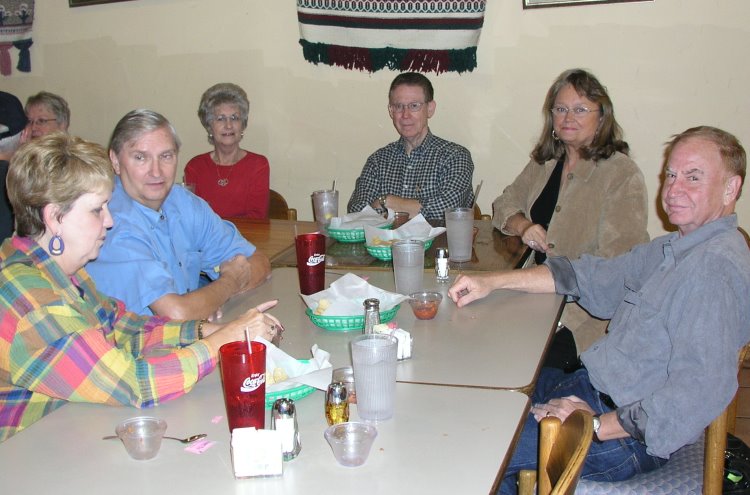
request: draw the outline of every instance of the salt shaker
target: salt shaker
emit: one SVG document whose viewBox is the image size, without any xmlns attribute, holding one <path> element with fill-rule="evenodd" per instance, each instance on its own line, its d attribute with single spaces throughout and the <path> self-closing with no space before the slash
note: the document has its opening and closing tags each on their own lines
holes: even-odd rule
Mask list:
<svg viewBox="0 0 750 495">
<path fill-rule="evenodd" d="M 331 425 L 349 421 L 349 410 L 348 393 L 346 385 L 342 382 L 337 381 L 330 384 L 327 389 L 325 407 L 325 413 L 328 424 Z"/>
<path fill-rule="evenodd" d="M 283 460 L 287 461 L 296 457 L 301 450 L 301 445 L 299 431 L 296 414 L 296 409 L 293 399 L 281 398 L 275 401 L 272 408 L 271 417 L 271 428 L 280 432 L 282 447 Z"/>
<path fill-rule="evenodd" d="M 436 248 L 435 265 L 436 279 L 438 283 L 447 283 L 449 280 L 449 256 L 448 249 L 444 247 Z"/>
<path fill-rule="evenodd" d="M 374 333 L 374 326 L 380 324 L 379 300 L 375 298 L 365 299 L 363 303 L 364 309 L 364 323 L 363 334 L 369 334 Z"/>
</svg>

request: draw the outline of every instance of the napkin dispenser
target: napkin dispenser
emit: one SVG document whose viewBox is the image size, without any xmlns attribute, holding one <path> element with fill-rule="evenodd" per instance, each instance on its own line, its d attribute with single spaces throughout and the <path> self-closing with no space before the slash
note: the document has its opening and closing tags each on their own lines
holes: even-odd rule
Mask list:
<svg viewBox="0 0 750 495">
<path fill-rule="evenodd" d="M 257 429 L 253 427 L 247 428 L 236 428 L 232 431 L 230 449 L 235 479 L 239 479 L 255 477 L 268 477 L 279 476 L 283 474 L 283 467 L 282 438 L 280 432 L 276 430 Z"/>
</svg>

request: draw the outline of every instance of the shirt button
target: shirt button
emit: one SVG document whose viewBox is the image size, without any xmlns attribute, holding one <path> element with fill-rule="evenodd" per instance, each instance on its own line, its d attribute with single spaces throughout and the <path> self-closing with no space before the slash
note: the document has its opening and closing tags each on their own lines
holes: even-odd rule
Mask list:
<svg viewBox="0 0 750 495">
<path fill-rule="evenodd" d="M 164 220 L 165 218 L 163 214 L 161 215 L 160 216 L 160 220 Z"/>
<path fill-rule="evenodd" d="M 555 207 L 555 211 L 557 212 L 561 211 L 561 207 L 562 206 L 558 205 Z"/>
<path fill-rule="evenodd" d="M 555 244 L 553 243 L 548 243 L 548 245 L 549 249 L 553 249 L 555 248 Z"/>
<path fill-rule="evenodd" d="M 178 262 L 178 266 L 181 267 L 182 267 L 182 263 L 180 262 Z"/>
<path fill-rule="evenodd" d="M 574 174 L 572 173 L 568 173 L 567 175 L 567 179 L 572 180 L 574 178 Z"/>
</svg>

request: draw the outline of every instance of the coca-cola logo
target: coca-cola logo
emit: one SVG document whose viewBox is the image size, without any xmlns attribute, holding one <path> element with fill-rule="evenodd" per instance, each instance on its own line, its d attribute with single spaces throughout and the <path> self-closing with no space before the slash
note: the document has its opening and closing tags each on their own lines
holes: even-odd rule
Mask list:
<svg viewBox="0 0 750 495">
<path fill-rule="evenodd" d="M 254 373 L 245 379 L 240 389 L 241 392 L 251 392 L 257 389 L 265 383 L 265 373 Z"/>
<path fill-rule="evenodd" d="M 325 261 L 325 254 L 314 253 L 314 254 L 309 257 L 307 261 L 307 266 L 315 266 Z"/>
</svg>

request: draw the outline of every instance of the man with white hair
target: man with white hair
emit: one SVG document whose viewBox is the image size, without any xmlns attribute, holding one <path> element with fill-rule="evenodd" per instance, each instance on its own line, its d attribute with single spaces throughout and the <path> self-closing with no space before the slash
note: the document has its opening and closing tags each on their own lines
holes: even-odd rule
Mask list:
<svg viewBox="0 0 750 495">
<path fill-rule="evenodd" d="M 30 130 L 27 126 L 27 119 L 22 105 L 18 98 L 9 93 L 0 91 L 0 241 L 10 237 L 14 231 L 13 214 L 7 195 L 5 178 L 7 174 L 10 159 L 21 144 L 27 141 Z"/>
</svg>

